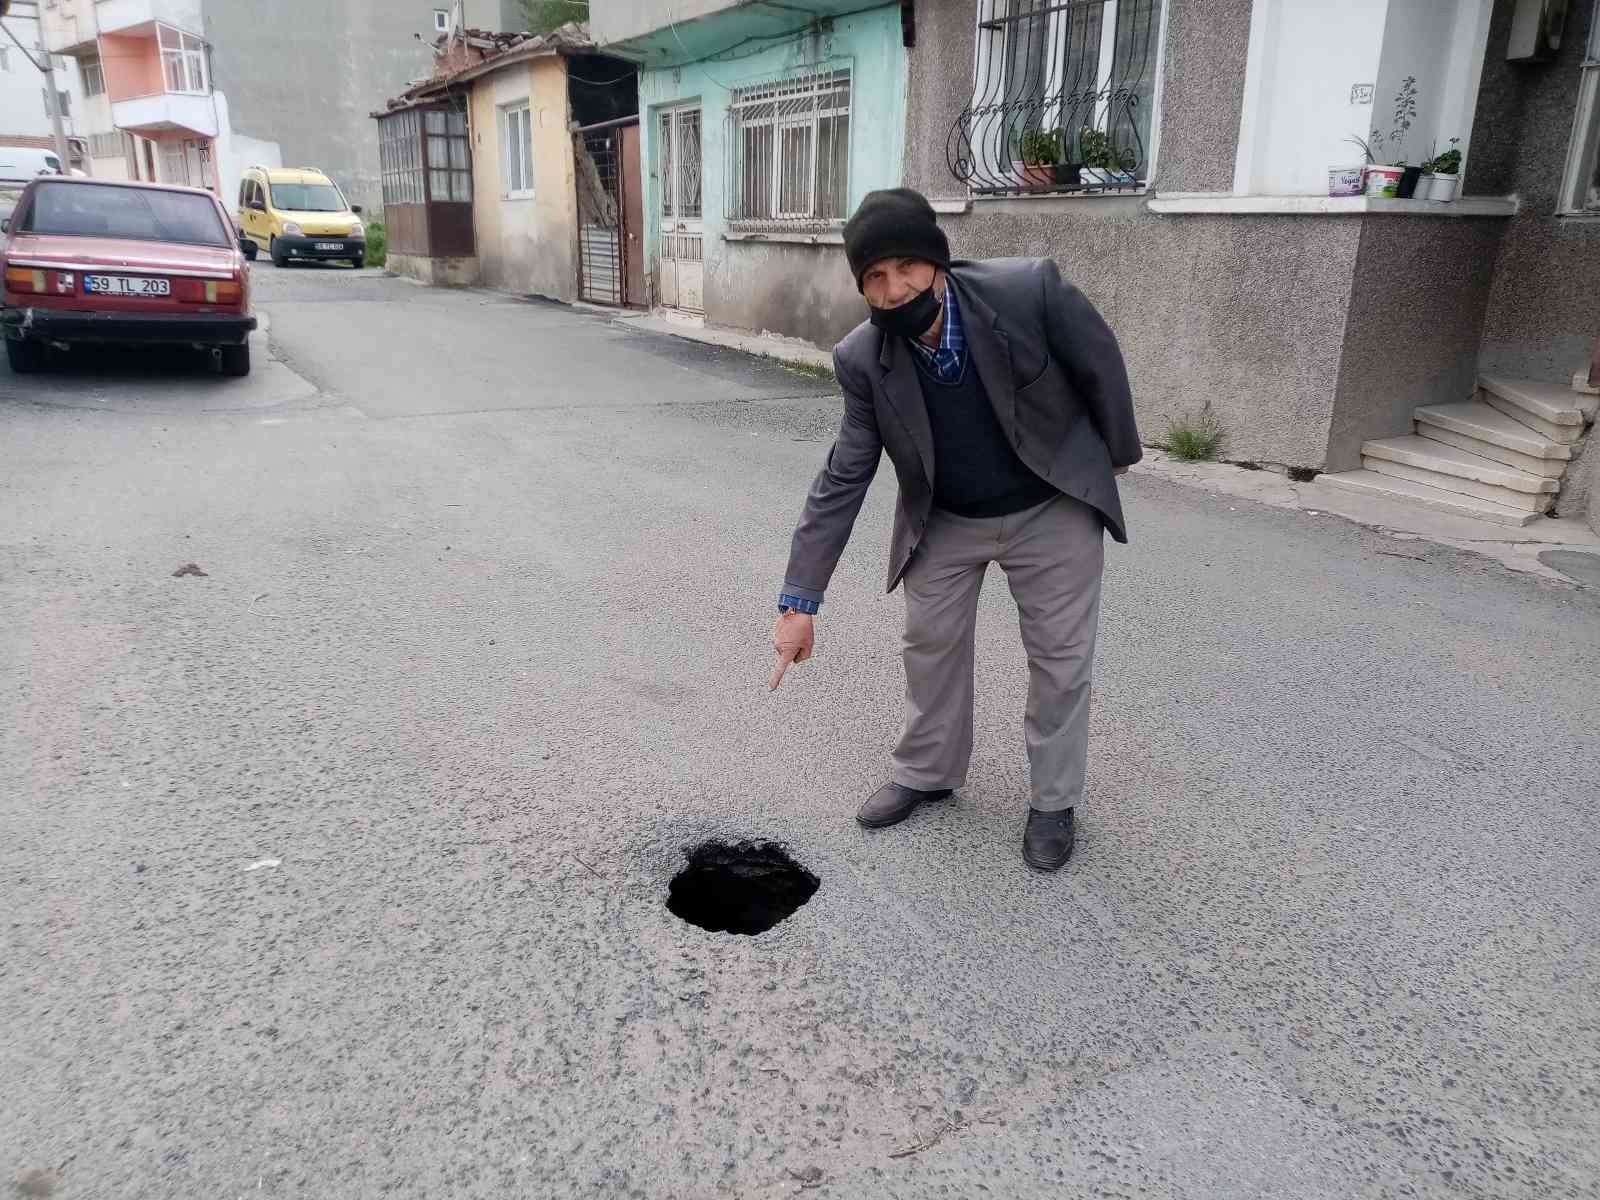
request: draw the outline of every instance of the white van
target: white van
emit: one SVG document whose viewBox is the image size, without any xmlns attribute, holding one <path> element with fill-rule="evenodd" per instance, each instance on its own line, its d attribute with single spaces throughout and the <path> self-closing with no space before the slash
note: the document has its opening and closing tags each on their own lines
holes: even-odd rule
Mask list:
<svg viewBox="0 0 1600 1200">
<path fill-rule="evenodd" d="M 0 183 L 11 182 L 25 183 L 38 175 L 64 174 L 60 159 L 54 150 L 20 147 L 0 146 Z"/>
</svg>

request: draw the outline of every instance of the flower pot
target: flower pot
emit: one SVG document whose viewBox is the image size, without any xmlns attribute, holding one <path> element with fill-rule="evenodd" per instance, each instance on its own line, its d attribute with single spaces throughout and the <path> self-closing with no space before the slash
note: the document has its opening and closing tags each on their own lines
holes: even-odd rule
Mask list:
<svg viewBox="0 0 1600 1200">
<path fill-rule="evenodd" d="M 1055 185 L 1055 163 L 1014 163 L 1014 167 L 1020 176 L 1025 187 L 1030 188 L 1049 188 Z"/>
<path fill-rule="evenodd" d="M 1454 200 L 1460 176 L 1452 174 L 1424 174 L 1417 192 L 1418 197 L 1438 202 L 1449 202 Z"/>
<path fill-rule="evenodd" d="M 1081 174 L 1083 168 L 1081 163 L 1056 163 L 1054 167 L 1054 181 L 1057 186 L 1081 186 L 1082 182 Z"/>
<path fill-rule="evenodd" d="M 1369 197 L 1394 198 L 1404 172 L 1401 167 L 1384 165 L 1369 165 L 1364 168 L 1363 179 L 1363 194 Z"/>
<path fill-rule="evenodd" d="M 1118 187 L 1131 185 L 1137 181 L 1132 173 L 1106 168 L 1087 167 L 1082 168 L 1081 175 L 1084 182 L 1103 187 Z"/>
<path fill-rule="evenodd" d="M 1363 168 L 1359 165 L 1342 167 L 1333 167 L 1328 169 L 1328 196 L 1333 197 L 1359 196 L 1363 189 Z"/>
<path fill-rule="evenodd" d="M 1420 166 L 1408 166 L 1403 169 L 1402 177 L 1395 191 L 1396 198 L 1413 198 L 1423 170 Z"/>
</svg>

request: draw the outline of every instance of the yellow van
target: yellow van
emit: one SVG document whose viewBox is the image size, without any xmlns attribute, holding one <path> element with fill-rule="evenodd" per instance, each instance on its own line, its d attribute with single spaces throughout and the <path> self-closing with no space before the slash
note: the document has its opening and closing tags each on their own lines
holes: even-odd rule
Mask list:
<svg viewBox="0 0 1600 1200">
<path fill-rule="evenodd" d="M 362 207 L 349 205 L 338 186 L 316 168 L 270 168 L 255 166 L 244 170 L 240 185 L 238 219 L 242 248 L 251 261 L 264 249 L 278 268 L 296 260 L 347 260 L 359 269 L 365 265 L 365 228 L 359 217 Z"/>
</svg>

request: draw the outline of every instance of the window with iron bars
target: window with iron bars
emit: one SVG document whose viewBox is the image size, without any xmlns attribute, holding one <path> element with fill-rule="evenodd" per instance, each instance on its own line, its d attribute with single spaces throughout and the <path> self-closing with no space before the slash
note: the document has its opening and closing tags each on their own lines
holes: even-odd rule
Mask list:
<svg viewBox="0 0 1600 1200">
<path fill-rule="evenodd" d="M 730 224 L 746 229 L 828 228 L 840 224 L 848 214 L 851 77 L 848 68 L 817 71 L 734 90 L 728 112 L 729 135 L 725 140 L 729 152 L 727 214 Z"/>
<path fill-rule="evenodd" d="M 971 101 L 951 128 L 946 156 L 952 173 L 976 194 L 1137 190 L 1146 184 L 1149 170 L 1163 0 L 977 0 L 977 54 Z"/>
</svg>

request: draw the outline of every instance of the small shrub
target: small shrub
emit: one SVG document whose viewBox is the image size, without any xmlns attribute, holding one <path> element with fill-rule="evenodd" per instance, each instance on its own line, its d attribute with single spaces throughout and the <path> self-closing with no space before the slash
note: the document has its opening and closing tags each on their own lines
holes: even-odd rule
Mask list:
<svg viewBox="0 0 1600 1200">
<path fill-rule="evenodd" d="M 1214 461 L 1218 458 L 1226 440 L 1225 430 L 1208 402 L 1198 412 L 1176 419 L 1168 419 L 1168 451 L 1174 458 L 1184 462 Z"/>
<path fill-rule="evenodd" d="M 372 221 L 366 224 L 366 250 L 365 261 L 368 266 L 381 267 L 386 264 L 387 252 L 386 229 L 382 222 Z"/>
<path fill-rule="evenodd" d="M 831 368 L 799 359 L 779 358 L 778 362 L 787 370 L 813 379 L 831 381 L 835 378 Z"/>
</svg>

